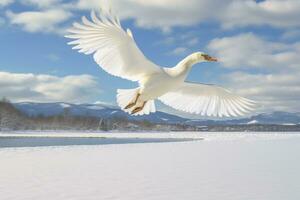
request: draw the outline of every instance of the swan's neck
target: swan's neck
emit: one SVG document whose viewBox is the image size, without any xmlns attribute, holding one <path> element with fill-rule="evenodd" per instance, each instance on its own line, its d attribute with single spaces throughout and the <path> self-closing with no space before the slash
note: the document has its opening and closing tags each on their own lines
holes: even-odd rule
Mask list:
<svg viewBox="0 0 300 200">
<path fill-rule="evenodd" d="M 195 54 L 191 54 L 177 64 L 175 67 L 171 68 L 172 77 L 173 76 L 177 77 L 181 77 L 185 78 L 188 74 L 194 64 L 201 62 L 203 61 Z"/>
</svg>

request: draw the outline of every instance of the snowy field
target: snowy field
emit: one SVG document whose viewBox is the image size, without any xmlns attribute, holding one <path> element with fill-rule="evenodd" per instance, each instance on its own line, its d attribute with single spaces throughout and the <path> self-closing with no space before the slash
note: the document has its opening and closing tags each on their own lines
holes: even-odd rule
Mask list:
<svg viewBox="0 0 300 200">
<path fill-rule="evenodd" d="M 205 138 L 201 140 L 183 142 L 124 144 L 47 147 L 0 148 L 0 200 L 7 200 L 143 200 L 250 200 L 300 200 L 300 172 L 300 134 L 292 133 L 252 134 L 240 133 L 167 133 L 163 134 L 157 133 L 137 133 L 133 134 L 125 133 L 90 133 L 89 137 L 117 137 L 124 138 L 128 137 L 141 138 Z M 1 133 L 0 138 L 9 135 L 28 137 L 40 136 L 51 137 L 67 136 L 71 137 L 73 133 L 28 133 Z M 87 133 L 76 133 L 78 137 L 88 137 Z"/>
</svg>

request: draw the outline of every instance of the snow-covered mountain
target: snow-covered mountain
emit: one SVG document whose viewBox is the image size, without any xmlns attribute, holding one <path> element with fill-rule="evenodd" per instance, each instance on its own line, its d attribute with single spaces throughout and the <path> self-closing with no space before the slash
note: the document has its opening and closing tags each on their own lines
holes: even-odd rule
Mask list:
<svg viewBox="0 0 300 200">
<path fill-rule="evenodd" d="M 283 112 L 275 111 L 277 112 L 269 113 L 264 113 L 254 116 L 253 116 L 248 119 L 244 119 L 240 120 L 241 123 L 245 123 L 268 124 L 272 124 L 291 125 L 295 125 L 300 124 L 300 112 L 291 113 L 287 112 Z"/>
<path fill-rule="evenodd" d="M 92 116 L 104 118 L 125 117 L 129 119 L 138 121 L 145 120 L 156 123 L 184 123 L 187 119 L 177 116 L 162 112 L 158 112 L 148 115 L 136 117 L 137 116 L 131 116 L 121 110 L 115 106 L 104 104 L 76 104 L 57 102 L 59 103 L 38 103 L 26 102 L 24 103 L 14 103 L 15 107 L 25 113 L 31 116 L 35 116 L 40 115 L 48 116 L 61 114 L 67 112 L 72 115 L 87 116 Z"/>
<path fill-rule="evenodd" d="M 162 112 L 157 112 L 149 115 L 141 116 L 137 117 L 128 115 L 122 111 L 117 107 L 111 105 L 103 104 L 74 104 L 58 102 L 59 103 L 38 103 L 26 102 L 24 103 L 14 103 L 14 106 L 23 112 L 27 114 L 32 116 L 43 115 L 45 116 L 61 114 L 67 112 L 72 115 L 91 116 L 106 118 L 121 117 L 125 117 L 131 120 L 145 120 L 156 123 L 168 123 L 175 124 L 175 123 L 204 126 L 207 125 L 231 125 L 242 124 L 246 125 L 255 124 L 272 124 L 291 125 L 295 125 L 300 124 L 300 112 L 296 113 L 282 112 L 264 113 L 247 118 L 236 119 L 220 120 L 202 120 L 189 119 L 166 113 Z"/>
</svg>

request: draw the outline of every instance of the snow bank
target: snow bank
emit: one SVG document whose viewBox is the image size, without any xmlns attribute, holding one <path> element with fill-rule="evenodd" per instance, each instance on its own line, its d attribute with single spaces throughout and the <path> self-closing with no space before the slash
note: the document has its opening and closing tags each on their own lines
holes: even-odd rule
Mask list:
<svg viewBox="0 0 300 200">
<path fill-rule="evenodd" d="M 44 137 L 71 137 L 94 138 L 145 138 L 170 139 L 204 139 L 208 141 L 217 140 L 249 140 L 264 139 L 268 140 L 279 139 L 287 139 L 296 137 L 300 137 L 300 133 L 294 132 L 284 132 L 286 133 L 278 132 L 267 133 L 263 132 L 260 133 L 256 132 L 195 132 L 141 132 L 98 132 L 66 131 L 13 131 L 11 132 L 0 132 L 0 137 Z"/>
<path fill-rule="evenodd" d="M 258 139 L 251 141 L 240 139 L 235 141 L 218 139 L 178 143 L 125 144 L 121 145 L 93 146 L 19 148 L 0 149 L 0 188 L 1 200 L 109 200 L 197 200 L 201 199 L 210 200 L 236 200 L 249 199 L 280 200 L 284 199 L 295 200 L 300 199 L 299 186 L 300 175 L 299 171 L 300 165 L 299 157 L 300 147 L 300 138 L 295 135 L 294 137 L 265 140 Z M 280 136 L 269 135 L 269 138 L 279 138 Z"/>
</svg>

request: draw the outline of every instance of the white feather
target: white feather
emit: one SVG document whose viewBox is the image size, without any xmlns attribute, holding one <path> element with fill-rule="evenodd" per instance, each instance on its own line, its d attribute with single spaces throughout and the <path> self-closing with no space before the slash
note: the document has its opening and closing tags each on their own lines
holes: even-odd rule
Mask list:
<svg viewBox="0 0 300 200">
<path fill-rule="evenodd" d="M 254 101 L 248 100 L 237 95 L 233 94 L 227 90 L 218 86 L 212 85 L 201 84 L 186 82 L 184 82 L 175 90 L 167 93 L 159 98 L 163 103 L 176 109 L 194 114 L 198 114 L 210 116 L 220 116 L 218 117 L 227 116 L 240 116 L 250 112 L 254 109 L 256 105 Z M 243 99 L 243 101 L 240 100 Z"/>
<path fill-rule="evenodd" d="M 138 48 L 134 40 L 130 30 L 124 31 L 119 24 L 118 18 L 103 14 L 100 15 L 101 21 L 92 10 L 91 15 L 92 21 L 89 21 L 86 17 L 82 17 L 82 24 L 76 23 L 73 24 L 73 28 L 68 30 L 70 34 L 65 37 L 78 39 L 74 42 L 68 43 L 71 45 L 77 44 L 75 49 L 79 49 L 79 52 L 89 54 L 94 53 L 94 59 L 104 70 L 113 75 L 134 81 L 137 81 L 143 77 L 153 73 L 161 71 L 160 67 L 149 61 Z"/>
</svg>

